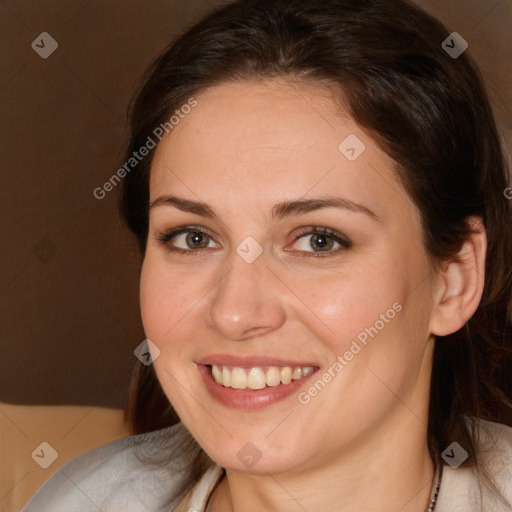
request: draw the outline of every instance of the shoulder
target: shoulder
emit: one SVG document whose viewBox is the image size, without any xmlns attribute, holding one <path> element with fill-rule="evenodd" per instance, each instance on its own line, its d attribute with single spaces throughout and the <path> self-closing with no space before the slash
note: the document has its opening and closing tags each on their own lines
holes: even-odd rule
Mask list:
<svg viewBox="0 0 512 512">
<path fill-rule="evenodd" d="M 468 418 L 469 423 L 476 430 L 478 466 L 466 467 L 448 463 L 444 466 L 440 492 L 438 500 L 439 511 L 462 512 L 485 510 L 487 512 L 503 512 L 512 510 L 512 427 L 476 418 Z M 463 454 L 462 447 L 456 447 Z M 504 502 L 499 495 L 509 502 Z"/>
<path fill-rule="evenodd" d="M 130 512 L 167 510 L 181 498 L 183 487 L 188 485 L 190 458 L 186 456 L 187 447 L 191 447 L 189 435 L 181 423 L 171 427 L 150 433 L 126 437 L 80 455 L 63 466 L 50 477 L 20 512 L 47 512 L 130 511 Z"/>
</svg>

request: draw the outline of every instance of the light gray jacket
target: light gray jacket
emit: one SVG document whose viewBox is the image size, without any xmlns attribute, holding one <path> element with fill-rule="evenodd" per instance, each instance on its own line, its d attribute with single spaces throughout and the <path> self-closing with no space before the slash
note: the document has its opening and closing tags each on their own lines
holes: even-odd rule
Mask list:
<svg viewBox="0 0 512 512">
<path fill-rule="evenodd" d="M 223 473 L 221 466 L 213 464 L 192 489 L 188 486 L 191 457 L 187 455 L 187 447 L 191 445 L 191 436 L 181 423 L 175 426 L 147 434 L 127 437 L 92 450 L 74 459 L 63 466 L 47 480 L 21 512 L 172 512 L 181 500 L 179 510 L 203 512 L 210 492 Z M 454 467 L 444 465 L 441 486 L 435 512 L 511 512 L 512 508 L 504 504 L 487 485 L 475 468 Z M 512 504 L 512 428 L 500 424 L 477 420 L 480 437 L 479 452 L 482 464 L 486 465 L 503 496 Z"/>
</svg>

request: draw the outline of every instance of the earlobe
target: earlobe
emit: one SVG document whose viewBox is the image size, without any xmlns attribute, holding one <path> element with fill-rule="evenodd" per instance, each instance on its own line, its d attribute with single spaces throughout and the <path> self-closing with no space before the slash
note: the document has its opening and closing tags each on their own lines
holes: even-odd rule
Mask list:
<svg viewBox="0 0 512 512">
<path fill-rule="evenodd" d="M 457 256 L 454 260 L 444 263 L 439 273 L 439 282 L 431 319 L 431 333 L 438 336 L 445 336 L 455 332 L 465 325 L 477 309 L 482 296 L 485 280 L 485 266 L 487 246 L 487 238 L 482 219 L 478 217 L 469 217 L 467 221 L 472 231 L 468 236 Z"/>
</svg>

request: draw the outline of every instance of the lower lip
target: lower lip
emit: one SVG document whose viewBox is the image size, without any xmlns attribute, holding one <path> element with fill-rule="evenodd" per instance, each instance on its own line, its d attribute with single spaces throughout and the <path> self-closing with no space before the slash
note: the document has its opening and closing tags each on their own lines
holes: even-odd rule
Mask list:
<svg viewBox="0 0 512 512">
<path fill-rule="evenodd" d="M 253 390 L 249 391 L 230 388 L 216 382 L 213 377 L 209 366 L 198 364 L 197 366 L 207 389 L 214 399 L 224 405 L 235 408 L 246 409 L 260 409 L 268 406 L 286 398 L 297 391 L 318 369 L 309 375 L 285 385 L 281 384 L 273 387 L 266 387 L 260 390 Z"/>
</svg>

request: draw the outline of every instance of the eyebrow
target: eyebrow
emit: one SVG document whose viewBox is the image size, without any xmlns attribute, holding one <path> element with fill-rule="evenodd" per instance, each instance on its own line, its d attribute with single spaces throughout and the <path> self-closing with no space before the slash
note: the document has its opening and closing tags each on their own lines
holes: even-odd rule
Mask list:
<svg viewBox="0 0 512 512">
<path fill-rule="evenodd" d="M 376 221 L 380 222 L 381 220 L 377 214 L 365 206 L 344 198 L 328 196 L 324 197 L 308 199 L 301 199 L 281 202 L 274 205 L 271 212 L 270 220 L 275 221 L 294 214 L 299 215 L 325 208 L 336 208 L 364 214 Z M 182 198 L 172 195 L 166 195 L 156 198 L 149 206 L 150 210 L 160 206 L 169 206 L 174 207 L 182 211 L 199 215 L 208 218 L 216 219 L 220 220 L 218 216 L 208 204 L 201 202 Z"/>
</svg>

